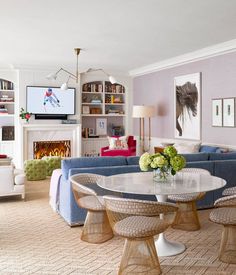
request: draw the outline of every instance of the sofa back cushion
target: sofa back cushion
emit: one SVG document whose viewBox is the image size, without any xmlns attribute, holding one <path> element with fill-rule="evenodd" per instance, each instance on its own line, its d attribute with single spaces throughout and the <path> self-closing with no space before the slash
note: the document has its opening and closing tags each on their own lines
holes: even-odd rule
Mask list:
<svg viewBox="0 0 236 275">
<path fill-rule="evenodd" d="M 218 151 L 219 147 L 214 146 L 202 145 L 200 148 L 199 152 L 210 153 L 216 153 Z"/>
<path fill-rule="evenodd" d="M 130 165 L 139 165 L 139 162 L 140 156 L 129 156 L 131 157 L 127 157 L 127 164 Z"/>
<path fill-rule="evenodd" d="M 105 176 L 109 176 L 119 174 L 128 173 L 141 172 L 139 166 L 135 165 L 127 165 L 125 166 L 114 166 L 110 167 L 106 166 L 102 167 L 97 167 L 79 168 L 74 168 L 70 169 L 69 174 L 69 176 L 80 173 L 92 173 L 101 175 Z"/>
<path fill-rule="evenodd" d="M 210 153 L 209 156 L 209 160 L 227 160 L 236 159 L 236 152 L 231 152 L 233 153 Z"/>
<path fill-rule="evenodd" d="M 62 172 L 64 179 L 68 179 L 69 170 L 73 168 L 78 168 L 103 167 L 118 166 L 122 166 L 127 165 L 126 157 L 122 157 L 118 156 L 120 157 L 88 157 L 72 158 L 64 159 L 62 162 Z"/>
<path fill-rule="evenodd" d="M 182 154 L 185 158 L 187 163 L 188 162 L 204 161 L 207 161 L 209 157 L 209 154 L 207 153 L 195 153 L 191 154 Z"/>
</svg>

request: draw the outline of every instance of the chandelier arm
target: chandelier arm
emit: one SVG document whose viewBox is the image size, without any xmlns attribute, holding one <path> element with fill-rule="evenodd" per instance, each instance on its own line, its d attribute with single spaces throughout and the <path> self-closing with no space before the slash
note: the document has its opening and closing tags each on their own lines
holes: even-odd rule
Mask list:
<svg viewBox="0 0 236 275">
<path fill-rule="evenodd" d="M 61 71 L 63 71 L 67 73 L 73 78 L 76 80 L 77 79 L 76 75 L 75 75 L 72 73 L 63 68 L 61 68 L 55 73 L 57 74 Z"/>
</svg>

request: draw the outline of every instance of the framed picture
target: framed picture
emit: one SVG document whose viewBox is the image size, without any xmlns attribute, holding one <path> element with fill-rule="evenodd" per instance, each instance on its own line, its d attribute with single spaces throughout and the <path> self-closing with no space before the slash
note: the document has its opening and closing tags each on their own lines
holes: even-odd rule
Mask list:
<svg viewBox="0 0 236 275">
<path fill-rule="evenodd" d="M 95 134 L 94 128 L 89 128 L 89 136 L 94 136 Z"/>
<path fill-rule="evenodd" d="M 212 99 L 212 126 L 222 127 L 222 99 Z"/>
<path fill-rule="evenodd" d="M 223 101 L 223 126 L 226 127 L 235 127 L 235 98 L 224 98 Z"/>
<path fill-rule="evenodd" d="M 107 119 L 105 118 L 97 118 L 96 121 L 96 135 L 107 135 Z"/>
<path fill-rule="evenodd" d="M 83 106 L 82 109 L 82 113 L 85 114 L 90 114 L 90 110 L 89 106 Z"/>
<path fill-rule="evenodd" d="M 175 138 L 191 139 L 196 140 L 201 140 L 201 72 L 197 73 L 180 76 L 174 78 L 174 114 Z"/>
</svg>

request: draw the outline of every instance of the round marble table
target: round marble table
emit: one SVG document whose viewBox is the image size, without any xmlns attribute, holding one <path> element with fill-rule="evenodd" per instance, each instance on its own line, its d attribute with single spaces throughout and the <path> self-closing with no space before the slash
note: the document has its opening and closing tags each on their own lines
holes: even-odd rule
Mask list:
<svg viewBox="0 0 236 275">
<path fill-rule="evenodd" d="M 102 178 L 104 179 L 99 180 L 97 184 L 102 188 L 112 191 L 126 193 L 139 194 L 152 195 L 156 195 L 157 200 L 160 202 L 166 202 L 168 195 L 181 194 L 196 193 L 201 192 L 205 192 L 221 188 L 226 185 L 226 181 L 223 179 L 215 176 L 184 172 L 184 173 L 179 172 L 170 180 L 166 182 L 159 182 L 153 181 L 153 176 L 152 172 L 143 172 L 141 173 L 134 173 L 120 174 Z M 159 256 L 172 256 L 181 253 L 185 250 L 185 246 L 181 243 L 171 242 L 166 239 L 163 233 L 160 234 L 156 244 Z"/>
</svg>

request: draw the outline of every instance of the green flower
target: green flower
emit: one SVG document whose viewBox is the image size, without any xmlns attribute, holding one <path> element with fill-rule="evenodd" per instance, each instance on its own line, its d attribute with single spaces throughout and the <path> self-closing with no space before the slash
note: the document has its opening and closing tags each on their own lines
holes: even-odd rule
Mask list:
<svg viewBox="0 0 236 275">
<path fill-rule="evenodd" d="M 167 146 L 166 148 L 165 146 L 163 153 L 171 158 L 175 157 L 177 154 L 177 150 L 172 146 Z"/>
<path fill-rule="evenodd" d="M 139 164 L 141 171 L 148 171 L 149 168 L 151 163 L 151 158 L 150 154 L 146 152 L 147 153 L 145 153 L 140 157 Z"/>
<path fill-rule="evenodd" d="M 158 156 L 154 157 L 150 165 L 151 167 L 151 168 L 155 169 L 157 168 L 161 168 L 167 165 L 168 165 L 168 161 L 167 160 L 164 156 L 160 155 L 156 155 Z"/>
<path fill-rule="evenodd" d="M 178 171 L 179 171 L 183 168 L 185 167 L 186 162 L 184 157 L 180 155 L 176 155 L 176 156 L 170 159 L 170 163 L 172 167 L 173 170 L 177 172 Z"/>
</svg>

